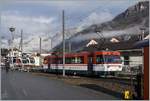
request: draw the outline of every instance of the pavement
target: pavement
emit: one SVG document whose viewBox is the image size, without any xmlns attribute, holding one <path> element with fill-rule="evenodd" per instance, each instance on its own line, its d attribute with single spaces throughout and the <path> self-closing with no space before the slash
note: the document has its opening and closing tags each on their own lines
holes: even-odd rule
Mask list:
<svg viewBox="0 0 150 101">
<path fill-rule="evenodd" d="M 33 75 L 32 73 L 15 71 L 11 71 L 7 73 L 5 72 L 7 71 L 2 70 L 1 73 L 1 99 L 4 100 L 117 100 L 118 98 L 111 95 L 107 94 L 103 92 L 97 92 L 95 91 L 84 87 L 76 86 L 71 85 L 60 80 L 54 79 L 50 79 L 47 77 L 43 76 Z"/>
</svg>

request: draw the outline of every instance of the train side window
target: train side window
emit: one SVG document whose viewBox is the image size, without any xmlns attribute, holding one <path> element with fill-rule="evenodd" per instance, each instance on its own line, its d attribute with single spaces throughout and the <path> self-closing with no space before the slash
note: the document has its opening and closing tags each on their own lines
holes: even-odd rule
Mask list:
<svg viewBox="0 0 150 101">
<path fill-rule="evenodd" d="M 75 57 L 74 63 L 75 62 L 76 64 L 80 64 L 83 63 L 83 57 Z"/>
<path fill-rule="evenodd" d="M 72 58 L 71 61 L 71 63 L 75 63 L 75 58 Z"/>
<path fill-rule="evenodd" d="M 84 59 L 83 57 L 77 57 L 77 63 L 83 63 Z"/>
<path fill-rule="evenodd" d="M 96 58 L 96 63 L 103 63 L 104 61 L 104 59 L 102 55 L 97 55 Z"/>
<path fill-rule="evenodd" d="M 83 61 L 83 57 L 72 57 L 70 58 L 66 58 L 65 61 L 66 64 L 75 64 L 73 63 L 78 64 L 83 63 L 84 59 Z"/>
<path fill-rule="evenodd" d="M 66 64 L 71 64 L 72 62 L 72 58 L 66 58 L 65 61 Z"/>
</svg>

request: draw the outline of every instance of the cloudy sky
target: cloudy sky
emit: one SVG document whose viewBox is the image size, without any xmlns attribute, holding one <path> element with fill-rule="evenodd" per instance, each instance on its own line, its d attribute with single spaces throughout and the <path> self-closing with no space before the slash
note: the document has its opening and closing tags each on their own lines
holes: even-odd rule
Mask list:
<svg viewBox="0 0 150 101">
<path fill-rule="evenodd" d="M 72 28 L 76 27 L 80 29 L 85 26 L 87 26 L 96 23 L 100 23 L 111 20 L 112 19 L 118 14 L 122 12 L 128 8 L 128 7 L 133 5 L 137 3 L 137 2 L 141 0 L 63 0 L 57 0 L 59 1 L 53 0 L 9 0 L 9 2 L 6 0 L 1 0 L 0 3 L 1 9 L 0 7 L 1 15 L 1 21 L 0 25 L 1 31 L 1 38 L 4 39 L 8 39 L 7 40 L 11 38 L 11 35 L 8 28 L 12 26 L 16 28 L 15 35 L 16 41 L 20 36 L 20 30 L 23 29 L 25 39 L 30 39 L 30 41 L 33 36 L 37 37 L 45 35 L 50 36 L 54 36 L 56 33 L 61 31 L 62 10 L 65 10 L 65 23 L 66 29 Z M 5 43 L 7 41 L 6 40 L 3 42 Z"/>
</svg>

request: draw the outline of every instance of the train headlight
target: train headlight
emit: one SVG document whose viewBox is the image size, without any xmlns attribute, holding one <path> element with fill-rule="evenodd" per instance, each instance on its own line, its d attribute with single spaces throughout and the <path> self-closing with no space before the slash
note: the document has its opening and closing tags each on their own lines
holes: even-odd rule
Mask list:
<svg viewBox="0 0 150 101">
<path fill-rule="evenodd" d="M 117 66 L 120 68 L 121 68 L 121 66 Z"/>
</svg>

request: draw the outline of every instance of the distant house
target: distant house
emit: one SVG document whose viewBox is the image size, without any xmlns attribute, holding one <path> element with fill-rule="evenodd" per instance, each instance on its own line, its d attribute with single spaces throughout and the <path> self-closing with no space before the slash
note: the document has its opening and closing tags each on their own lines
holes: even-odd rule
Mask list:
<svg viewBox="0 0 150 101">
<path fill-rule="evenodd" d="M 13 48 L 13 52 L 10 48 L 9 51 L 9 52 L 7 56 L 10 57 L 21 57 L 21 51 L 19 49 L 15 48 Z"/>
</svg>

